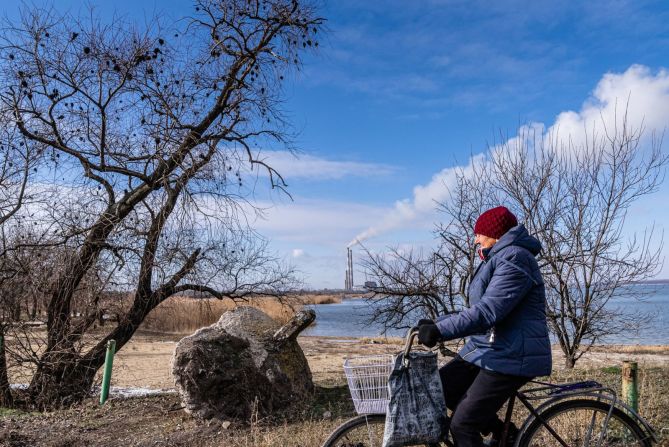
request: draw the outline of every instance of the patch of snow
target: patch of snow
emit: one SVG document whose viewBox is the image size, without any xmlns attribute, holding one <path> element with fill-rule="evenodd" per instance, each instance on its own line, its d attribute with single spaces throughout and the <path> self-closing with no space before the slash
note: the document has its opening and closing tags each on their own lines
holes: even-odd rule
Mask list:
<svg viewBox="0 0 669 447">
<path fill-rule="evenodd" d="M 173 388 L 159 389 L 155 389 L 143 387 L 116 387 L 112 386 L 110 389 L 110 396 L 121 397 L 127 398 L 130 397 L 142 397 L 154 395 L 169 394 L 175 394 L 176 390 Z M 99 394 L 101 392 L 97 386 L 94 390 L 95 394 Z"/>
<path fill-rule="evenodd" d="M 169 394 L 175 394 L 176 392 L 175 388 L 156 389 L 141 387 L 116 387 L 112 386 L 110 389 L 110 396 L 121 397 L 142 397 L 154 395 Z M 18 383 L 16 384 L 10 384 L 10 389 L 23 390 L 28 389 L 28 384 L 24 383 Z M 100 395 L 100 386 L 95 386 L 92 391 L 92 394 L 96 395 Z"/>
</svg>

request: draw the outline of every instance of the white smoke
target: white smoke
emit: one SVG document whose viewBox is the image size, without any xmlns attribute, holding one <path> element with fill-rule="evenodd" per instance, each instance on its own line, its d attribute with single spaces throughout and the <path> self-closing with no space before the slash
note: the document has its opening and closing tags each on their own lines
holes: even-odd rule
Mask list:
<svg viewBox="0 0 669 447">
<path fill-rule="evenodd" d="M 554 123 L 548 128 L 542 123 L 530 123 L 520 129 L 517 135 L 503 144 L 490 149 L 493 156 L 496 150 L 518 147 L 521 139 L 530 140 L 536 135 L 547 140 L 569 142 L 565 150 L 575 150 L 593 133 L 601 137 L 606 133 L 615 133 L 615 128 L 625 120 L 630 128 L 635 129 L 643 126 L 646 131 L 645 136 L 650 139 L 652 131 L 663 132 L 669 123 L 669 72 L 663 68 L 654 75 L 650 68 L 642 65 L 633 65 L 622 73 L 608 73 L 604 75 L 579 111 L 564 111 L 557 116 Z M 467 175 L 473 172 L 473 166 L 486 160 L 486 152 L 471 157 L 467 165 L 441 169 L 427 184 L 414 186 L 412 198 L 397 201 L 378 223 L 369 227 L 355 236 L 348 246 L 353 246 L 368 239 L 393 230 L 413 227 L 427 219 L 434 221 L 436 204 L 448 200 L 449 190 L 454 184 L 458 171 Z"/>
<path fill-rule="evenodd" d="M 469 175 L 477 164 L 484 162 L 486 158 L 486 154 L 478 154 L 470 158 L 468 165 L 445 168 L 433 176 L 429 183 L 422 185 L 414 186 L 412 199 L 404 199 L 396 202 L 393 207 L 378 224 L 371 226 L 359 234 L 349 243 L 348 248 L 385 232 L 410 226 L 419 220 L 424 221 L 434 215 L 437 204 L 447 201 L 450 189 L 454 187 L 459 172 Z"/>
</svg>

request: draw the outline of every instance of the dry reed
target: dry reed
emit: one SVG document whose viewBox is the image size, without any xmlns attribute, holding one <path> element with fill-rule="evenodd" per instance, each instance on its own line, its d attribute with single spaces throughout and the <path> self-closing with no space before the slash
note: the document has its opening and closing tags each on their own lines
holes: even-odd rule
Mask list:
<svg viewBox="0 0 669 447">
<path fill-rule="evenodd" d="M 167 333 L 187 333 L 212 324 L 220 318 L 222 314 L 239 306 L 250 306 L 260 309 L 274 319 L 283 324 L 290 320 L 304 305 L 341 303 L 342 295 L 330 294 L 302 294 L 289 296 L 281 300 L 269 297 L 255 297 L 246 302 L 235 302 L 231 300 L 205 299 L 199 299 L 184 297 L 173 297 L 162 303 L 148 315 L 140 328 L 144 330 Z"/>
</svg>

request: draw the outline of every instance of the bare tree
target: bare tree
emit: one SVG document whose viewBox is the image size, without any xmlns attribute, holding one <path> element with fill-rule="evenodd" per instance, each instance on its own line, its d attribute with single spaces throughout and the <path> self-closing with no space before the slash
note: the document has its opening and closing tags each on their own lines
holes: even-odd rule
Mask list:
<svg viewBox="0 0 669 447">
<path fill-rule="evenodd" d="M 428 257 L 412 250 L 405 252 L 397 248 L 389 249 L 387 253 L 373 253 L 368 250 L 362 264 L 368 278 L 377 284 L 371 290 L 372 294 L 367 300 L 373 312 L 369 316 L 370 323 L 382 324 L 384 330 L 409 327 L 420 318 L 427 317 L 431 318 L 455 310 L 457 306 L 457 292 L 452 286 L 453 278 L 449 269 L 435 253 Z"/>
<path fill-rule="evenodd" d="M 530 231 L 540 239 L 543 247 L 540 258 L 547 294 L 547 314 L 551 328 L 565 356 L 565 365 L 570 368 L 595 344 L 608 336 L 636 329 L 644 322 L 642 314 L 635 317 L 611 306 L 615 299 L 627 296 L 640 297 L 643 290 L 629 285 L 655 276 L 661 263 L 662 240 L 654 236 L 652 227 L 641 235 L 624 236 L 624 224 L 630 206 L 641 197 L 653 193 L 662 182 L 667 159 L 661 150 L 661 141 L 652 136 L 649 145 L 642 145 L 643 128 L 631 128 L 626 113 L 615 122 L 615 128 L 609 129 L 602 123 L 603 131 L 587 133 L 583 144 L 565 143 L 556 135 L 538 135 L 530 131 L 501 146 L 492 157 L 492 184 L 507 196 Z"/>
<path fill-rule="evenodd" d="M 661 149 L 661 138 L 644 139 L 644 128 L 631 128 L 625 113 L 611 130 L 602 123 L 603 131 L 584 133 L 584 142 L 578 145 L 571 139 L 566 142 L 556 133 L 545 134 L 531 127 L 523 127 L 516 139 L 503 138 L 503 143 L 492 147 L 484 159 L 456 172 L 455 186 L 449 185 L 450 198 L 438 207 L 445 217 L 438 227 L 438 249 L 426 256 L 395 256 L 390 263 L 381 255 L 369 255 L 365 263 L 366 270 L 381 286 L 376 293 L 389 298 L 376 302 L 375 319 L 394 328 L 413 323 L 417 315 L 434 315 L 439 308 L 433 305 L 434 296 L 439 296 L 442 308 L 453 308 L 454 300 L 468 306 L 467 288 L 476 264 L 473 231 L 475 220 L 484 210 L 502 203 L 515 211 L 520 220 L 542 243 L 543 249 L 539 256 L 547 294 L 547 314 L 549 325 L 565 356 L 565 366 L 570 367 L 595 344 L 612 335 L 624 334 L 645 321 L 643 315 L 632 316 L 612 306 L 618 297 L 642 298 L 644 290 L 630 285 L 655 276 L 661 263 L 662 240 L 650 228 L 643 233 L 626 236 L 624 225 L 630 206 L 641 197 L 655 192 L 662 181 L 668 159 Z"/>
<path fill-rule="evenodd" d="M 7 285 L 11 283 L 16 276 L 20 274 L 20 269 L 8 259 L 8 255 L 15 246 L 10 242 L 12 238 L 6 230 L 6 224 L 14 219 L 27 202 L 33 201 L 28 192 L 28 183 L 41 158 L 41 151 L 28 144 L 12 123 L 11 115 L 5 112 L 0 111 L 0 291 L 8 290 Z M 3 292 L 0 296 L 0 406 L 11 406 L 13 401 L 9 385 L 5 350 L 6 344 L 5 335 L 8 324 L 17 317 L 18 302 Z"/>
<path fill-rule="evenodd" d="M 201 290 L 220 298 L 249 292 L 279 294 L 294 282 L 292 272 L 267 263 L 264 277 L 256 267 L 253 281 L 245 279 L 259 258 L 247 265 L 240 261 L 250 257 L 223 243 L 236 241 L 211 231 L 224 228 L 229 235 L 244 233 L 244 211 L 251 206 L 244 198 L 250 190 L 244 185 L 245 171 L 263 169 L 273 187 L 285 188 L 284 178 L 262 159 L 256 146 L 285 142 L 286 126 L 279 109 L 283 78 L 299 66 L 301 50 L 317 45 L 316 36 L 322 21 L 308 3 L 289 0 L 196 1 L 193 15 L 172 26 L 140 30 L 117 20 L 105 25 L 96 18 L 79 19 L 42 10 L 24 10 L 21 23 L 8 25 L 0 38 L 2 67 L 1 108 L 13 116 L 15 127 L 31 145 L 51 154 L 49 170 L 60 187 L 87 204 L 76 212 L 76 232 L 56 231 L 55 236 L 66 239 L 77 248 L 63 260 L 63 272 L 56 277 L 48 300 L 46 341 L 27 392 L 32 403 L 41 408 L 73 402 L 86 395 L 103 360 L 106 341 L 114 338 L 120 350 L 148 313 L 165 299 L 187 290 Z M 97 340 L 82 340 L 96 320 L 94 311 L 85 319 L 73 320 L 77 288 L 94 265 L 110 261 L 111 282 L 134 282 L 132 302 L 117 324 Z M 216 281 L 220 272 L 232 273 L 232 282 Z M 65 217 L 66 210 L 54 209 L 54 223 Z M 209 284 L 194 281 L 205 278 L 209 270 Z M 238 269 L 226 261 L 236 258 Z"/>
</svg>

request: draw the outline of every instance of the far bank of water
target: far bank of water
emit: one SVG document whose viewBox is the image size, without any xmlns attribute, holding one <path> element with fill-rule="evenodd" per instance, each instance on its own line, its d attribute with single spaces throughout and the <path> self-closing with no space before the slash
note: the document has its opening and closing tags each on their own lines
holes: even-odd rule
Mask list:
<svg viewBox="0 0 669 447">
<path fill-rule="evenodd" d="M 646 288 L 642 291 L 648 294 L 641 300 L 629 297 L 618 297 L 613 299 L 607 304 L 607 308 L 620 310 L 623 314 L 628 315 L 632 318 L 638 314 L 645 314 L 651 316 L 650 321 L 642 324 L 638 331 L 629 332 L 607 337 L 603 342 L 612 344 L 669 345 L 669 284 L 660 285 L 638 285 L 629 287 Z M 368 323 L 371 310 L 370 304 L 363 299 L 355 299 L 344 299 L 341 303 L 316 305 L 308 306 L 316 311 L 317 317 L 315 323 L 303 332 L 303 335 L 345 337 L 375 337 L 384 335 L 382 325 Z M 404 336 L 406 329 L 391 329 L 386 332 L 386 336 Z"/>
</svg>

